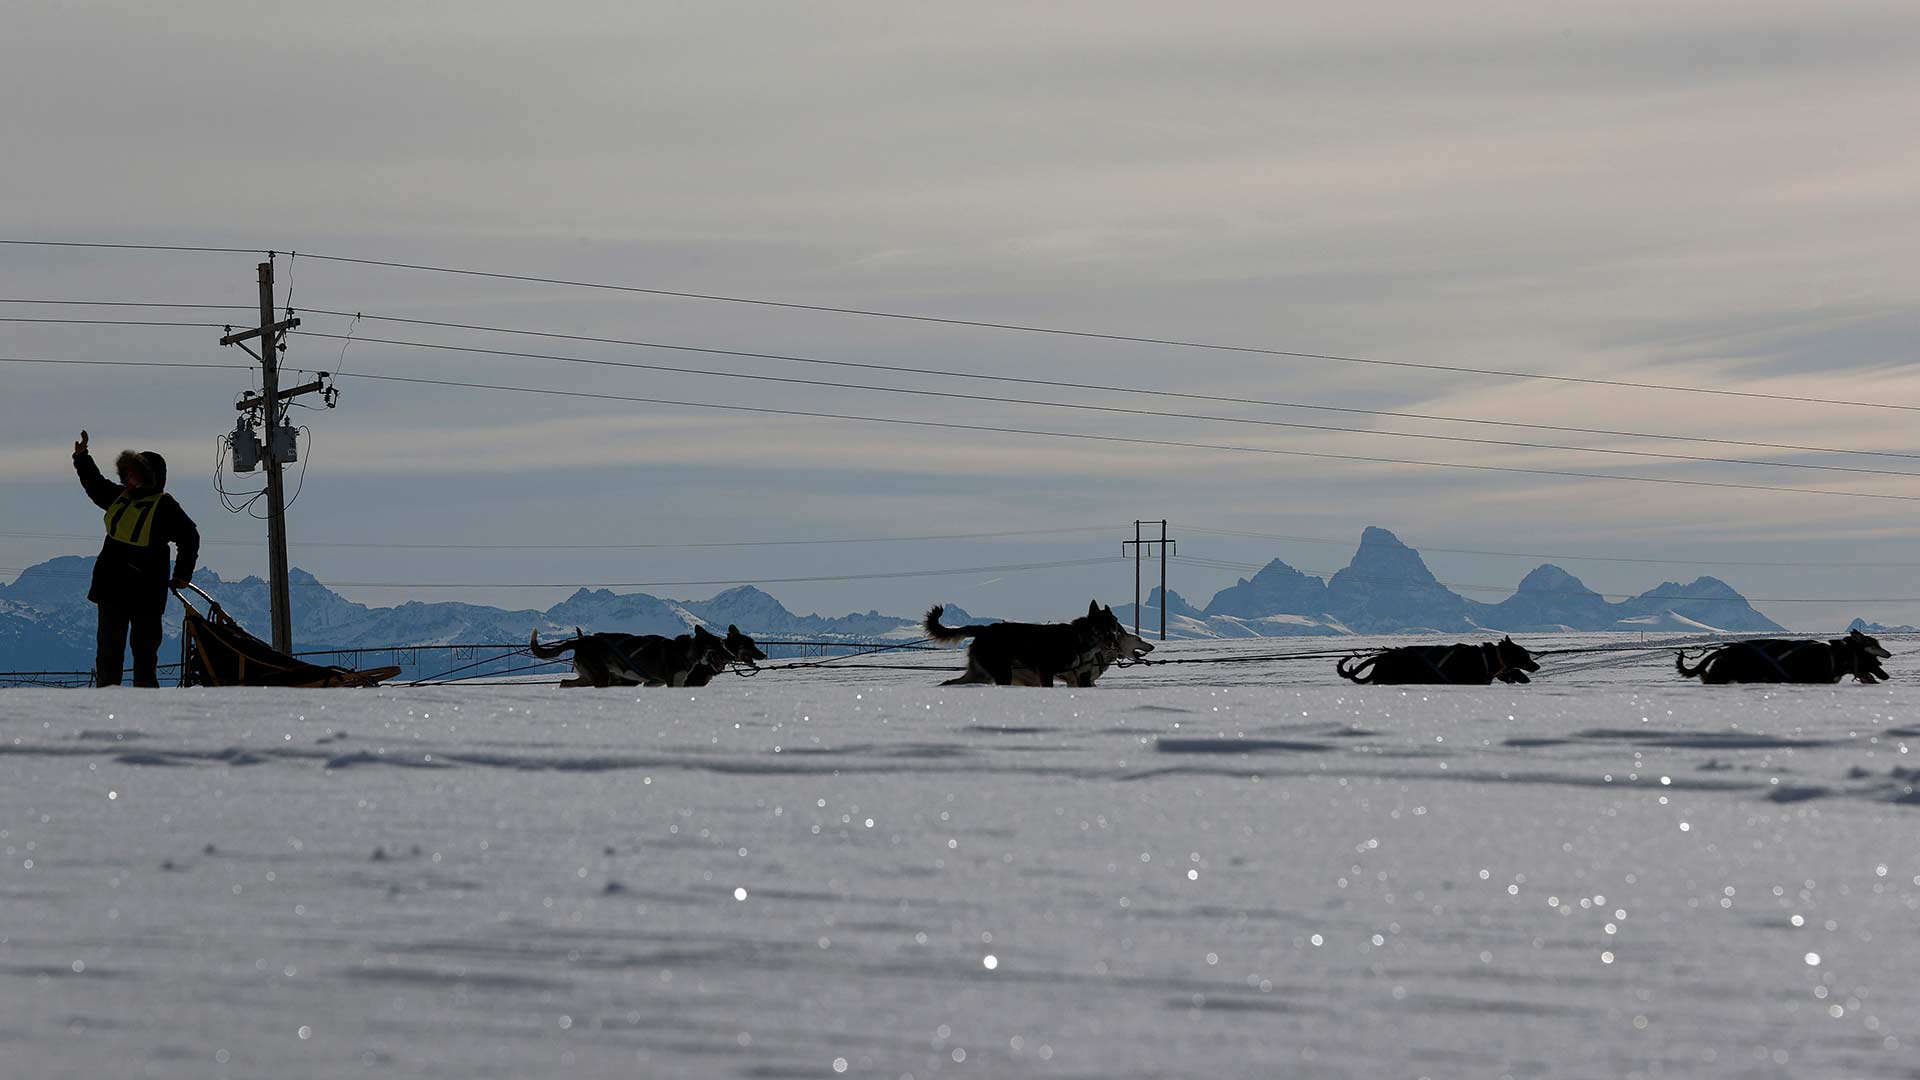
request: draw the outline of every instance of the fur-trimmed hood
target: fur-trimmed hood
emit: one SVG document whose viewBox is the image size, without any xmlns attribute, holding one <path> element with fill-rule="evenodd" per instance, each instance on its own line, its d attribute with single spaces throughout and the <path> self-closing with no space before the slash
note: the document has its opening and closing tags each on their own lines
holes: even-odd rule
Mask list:
<svg viewBox="0 0 1920 1080">
<path fill-rule="evenodd" d="M 143 490 L 150 492 L 165 490 L 167 475 L 167 467 L 164 457 L 152 451 L 140 452 L 123 449 L 115 459 L 115 476 L 131 473 L 141 478 Z"/>
</svg>

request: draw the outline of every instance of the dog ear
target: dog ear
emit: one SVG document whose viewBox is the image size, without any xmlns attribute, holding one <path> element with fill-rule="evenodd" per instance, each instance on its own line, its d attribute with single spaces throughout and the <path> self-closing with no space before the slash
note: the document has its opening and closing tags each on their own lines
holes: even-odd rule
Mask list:
<svg viewBox="0 0 1920 1080">
<path fill-rule="evenodd" d="M 1089 606 L 1087 614 L 1091 617 L 1097 615 L 1099 612 L 1099 607 L 1098 602 L 1094 600 L 1090 600 Z"/>
<path fill-rule="evenodd" d="M 728 628 L 728 635 L 731 636 L 740 635 L 737 625 L 729 623 Z"/>
</svg>

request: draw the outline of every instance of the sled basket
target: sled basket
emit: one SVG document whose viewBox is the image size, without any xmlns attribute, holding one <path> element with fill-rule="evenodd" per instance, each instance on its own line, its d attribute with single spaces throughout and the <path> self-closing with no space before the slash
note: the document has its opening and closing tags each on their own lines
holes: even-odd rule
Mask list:
<svg viewBox="0 0 1920 1080">
<path fill-rule="evenodd" d="M 207 603 L 207 613 L 203 616 L 179 589 L 173 591 L 184 606 L 180 686 L 228 686 L 318 688 L 374 686 L 401 673 L 398 666 L 361 671 L 342 667 L 314 665 L 276 650 L 241 627 L 214 598 L 196 586 L 186 585 Z"/>
</svg>

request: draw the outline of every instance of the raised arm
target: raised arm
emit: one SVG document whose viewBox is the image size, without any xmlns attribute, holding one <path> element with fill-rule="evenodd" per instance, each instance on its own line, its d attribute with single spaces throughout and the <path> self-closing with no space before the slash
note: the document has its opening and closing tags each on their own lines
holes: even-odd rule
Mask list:
<svg viewBox="0 0 1920 1080">
<path fill-rule="evenodd" d="M 83 429 L 80 439 L 73 444 L 73 463 L 83 487 L 90 500 L 104 510 L 110 507 L 122 490 L 120 486 L 105 478 L 89 454 L 87 433 Z"/>
</svg>

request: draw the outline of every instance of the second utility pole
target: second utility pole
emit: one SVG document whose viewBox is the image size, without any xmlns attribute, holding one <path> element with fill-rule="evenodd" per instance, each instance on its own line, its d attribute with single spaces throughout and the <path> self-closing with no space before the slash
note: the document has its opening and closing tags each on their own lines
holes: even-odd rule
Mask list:
<svg viewBox="0 0 1920 1080">
<path fill-rule="evenodd" d="M 1168 520 L 1159 520 L 1160 535 L 1158 539 L 1142 537 L 1141 526 L 1147 522 L 1135 520 L 1135 539 L 1123 542 L 1123 556 L 1128 546 L 1132 546 L 1136 572 L 1134 611 L 1135 635 L 1139 636 L 1140 628 L 1142 569 L 1141 563 L 1148 547 L 1157 544 L 1161 571 L 1160 596 L 1160 617 L 1159 638 L 1166 641 L 1167 574 L 1168 556 L 1178 543 L 1168 538 Z"/>
</svg>

